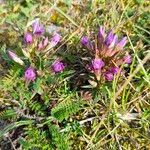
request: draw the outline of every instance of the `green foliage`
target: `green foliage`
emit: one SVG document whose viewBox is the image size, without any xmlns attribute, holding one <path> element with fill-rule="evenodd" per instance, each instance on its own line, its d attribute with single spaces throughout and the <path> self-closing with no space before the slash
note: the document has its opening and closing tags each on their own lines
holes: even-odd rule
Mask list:
<svg viewBox="0 0 150 150">
<path fill-rule="evenodd" d="M 149 6 L 150 2 L 142 0 L 127 0 L 117 1 L 113 0 L 109 1 L 103 0 L 88 1 L 66 0 L 59 1 L 19 0 L 2 0 L 5 2 L 0 4 L 0 111 L 0 139 L 9 137 L 12 141 L 12 145 L 16 148 L 13 149 L 18 149 L 15 144 L 18 140 L 23 150 L 82 150 L 87 149 L 91 150 L 108 149 L 112 150 L 123 149 L 140 149 L 149 150 L 150 112 L 150 104 L 149 93 L 150 77 L 149 60 L 142 65 L 144 57 L 149 54 L 149 17 L 150 19 Z M 81 45 L 79 41 L 84 34 L 91 35 L 95 32 L 100 25 L 104 25 L 107 31 L 110 27 L 119 35 L 126 35 L 128 38 L 128 43 L 124 52 L 131 53 L 133 60 L 131 67 L 126 66 L 124 76 L 117 78 L 113 82 L 101 83 L 99 88 L 91 88 L 87 79 L 85 65 L 82 60 L 87 60 L 90 56 Z M 46 27 L 46 36 L 51 37 L 47 30 L 51 25 L 58 28 L 62 38 L 58 47 L 52 48 L 44 55 L 43 50 L 39 51 L 36 44 L 40 42 L 34 37 L 34 44 L 25 45 L 23 41 L 23 35 L 26 31 L 31 32 L 31 27 L 26 28 L 35 18 L 39 18 Z M 65 71 L 57 74 L 51 72 L 51 65 L 56 57 L 60 57 L 65 63 L 66 68 Z M 37 75 L 35 82 L 25 83 L 24 76 L 24 71 L 30 64 L 35 67 Z M 9 48 L 18 54 L 25 63 L 25 66 L 21 66 L 11 60 L 6 53 Z M 29 58 L 22 56 L 22 50 L 31 51 Z M 133 77 L 132 75 L 140 63 L 142 67 L 136 73 Z M 5 127 L 1 126 L 1 120 L 7 123 Z M 132 77 L 128 83 L 128 76 Z M 123 90 L 118 95 L 121 88 Z M 19 136 L 14 132 L 16 131 Z"/>
<path fill-rule="evenodd" d="M 56 149 L 61 150 L 69 150 L 70 148 L 71 143 L 69 139 L 70 138 L 69 134 L 60 133 L 60 132 L 57 126 L 53 125 L 51 125 L 50 127 L 49 125 L 49 130 L 51 134 L 52 142 L 52 143 Z"/>
<path fill-rule="evenodd" d="M 8 120 L 11 119 L 15 118 L 16 116 L 16 112 L 12 109 L 6 109 L 8 110 L 4 110 L 0 111 L 0 119 L 3 120 L 1 119 L 7 120 L 8 118 Z"/>
<path fill-rule="evenodd" d="M 24 150 L 36 149 L 39 150 L 52 150 L 52 147 L 50 137 L 48 137 L 47 132 L 48 131 L 43 131 L 31 125 L 30 125 L 24 130 L 26 130 L 25 133 L 26 137 L 25 135 L 25 138 L 21 138 L 19 139 L 19 143 L 22 145 Z"/>
<path fill-rule="evenodd" d="M 28 125 L 34 122 L 30 120 L 26 120 L 24 121 L 19 121 L 8 125 L 1 131 L 0 132 L 0 138 L 1 138 L 6 134 L 16 128 L 24 125 Z"/>
<path fill-rule="evenodd" d="M 72 95 L 70 96 L 69 96 L 66 98 L 55 107 L 52 109 L 51 114 L 51 115 L 59 121 L 61 122 L 63 119 L 67 119 L 65 120 L 69 119 L 67 118 L 79 111 L 82 107 L 83 102 L 78 98 L 77 97 L 73 97 Z"/>
</svg>

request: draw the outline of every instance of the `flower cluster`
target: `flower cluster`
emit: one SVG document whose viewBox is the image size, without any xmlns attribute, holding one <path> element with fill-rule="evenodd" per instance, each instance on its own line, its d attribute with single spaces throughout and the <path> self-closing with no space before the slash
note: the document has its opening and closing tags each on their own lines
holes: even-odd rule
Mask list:
<svg viewBox="0 0 150 150">
<path fill-rule="evenodd" d="M 34 39 L 38 37 L 40 40 L 39 42 L 38 40 L 38 44 L 37 46 L 38 50 L 44 49 L 49 43 L 50 47 L 51 48 L 57 45 L 60 40 L 61 36 L 57 33 L 55 33 L 51 39 L 51 41 L 49 41 L 48 37 L 46 37 L 44 36 L 45 30 L 44 26 L 39 22 L 39 19 L 35 19 L 32 25 L 32 32 L 27 31 L 24 35 L 24 40 L 26 44 L 32 44 L 34 40 Z"/>
<path fill-rule="evenodd" d="M 87 69 L 91 72 L 94 73 L 98 81 L 102 77 L 104 80 L 111 81 L 113 80 L 115 75 L 119 73 L 120 70 L 121 72 L 121 65 L 126 64 L 130 64 L 131 62 L 131 57 L 129 54 L 125 54 L 124 50 L 123 49 L 127 42 L 127 38 L 125 37 L 124 37 L 120 40 L 119 41 L 118 36 L 111 31 L 110 30 L 107 34 L 105 31 L 105 29 L 102 25 L 99 29 L 97 36 L 98 37 L 94 40 L 96 41 L 91 41 L 87 36 L 83 36 L 81 39 L 81 42 L 83 46 L 89 50 L 90 50 L 91 55 L 92 55 L 91 63 L 87 65 Z"/>
<path fill-rule="evenodd" d="M 26 49 L 22 49 L 24 56 L 30 59 L 30 54 L 34 48 L 36 52 L 37 51 L 44 53 L 46 48 L 50 49 L 56 46 L 59 42 L 61 38 L 61 37 L 58 33 L 54 33 L 50 41 L 49 40 L 48 36 L 45 36 L 45 33 L 46 31 L 44 27 L 40 22 L 39 19 L 35 19 L 32 24 L 32 32 L 30 31 L 26 31 L 24 35 L 24 44 L 26 45 Z M 24 78 L 27 83 L 31 81 L 34 82 L 37 76 L 36 71 L 37 70 L 33 67 L 31 67 L 32 65 L 25 70 L 24 77 Z M 54 73 L 58 73 L 63 71 L 65 69 L 65 65 L 58 59 L 59 60 L 55 60 L 51 67 L 51 69 Z M 8 54 L 11 59 L 17 63 L 21 65 L 25 65 L 24 61 L 16 54 L 13 51 L 9 50 L 8 49 Z"/>
</svg>

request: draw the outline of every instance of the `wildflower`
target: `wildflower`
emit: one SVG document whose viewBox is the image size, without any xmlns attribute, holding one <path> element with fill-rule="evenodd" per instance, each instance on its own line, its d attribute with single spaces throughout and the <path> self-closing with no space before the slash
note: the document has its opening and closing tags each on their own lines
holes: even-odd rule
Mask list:
<svg viewBox="0 0 150 150">
<path fill-rule="evenodd" d="M 42 35 L 45 31 L 44 26 L 39 23 L 39 20 L 36 20 L 33 24 L 33 34 L 40 35 Z"/>
<path fill-rule="evenodd" d="M 114 47 L 117 42 L 118 38 L 116 34 L 115 36 L 111 30 L 107 35 L 106 40 L 105 38 L 105 43 L 107 47 L 112 48 Z"/>
<path fill-rule="evenodd" d="M 52 38 L 51 41 L 51 46 L 53 47 L 57 45 L 61 38 L 60 34 L 56 33 L 55 33 Z"/>
<path fill-rule="evenodd" d="M 24 62 L 17 56 L 19 55 L 17 55 L 13 52 L 9 50 L 8 53 L 9 57 L 17 63 L 21 65 L 24 65 Z"/>
<path fill-rule="evenodd" d="M 109 72 L 107 72 L 104 74 L 105 80 L 110 81 L 111 81 L 115 78 L 114 77 L 113 73 Z"/>
<path fill-rule="evenodd" d="M 94 58 L 96 59 L 92 60 L 92 66 L 93 70 L 97 71 L 100 70 L 101 70 L 101 69 L 104 65 L 104 61 L 103 63 L 102 59 L 98 59 Z"/>
<path fill-rule="evenodd" d="M 105 41 L 105 43 L 108 47 L 110 45 L 113 40 L 114 36 L 113 32 L 111 30 L 107 35 Z"/>
<path fill-rule="evenodd" d="M 53 72 L 56 73 L 58 73 L 64 70 L 65 69 L 65 65 L 59 60 L 57 60 L 52 64 L 52 68 L 51 66 Z"/>
<path fill-rule="evenodd" d="M 123 59 L 126 64 L 130 64 L 131 62 L 131 55 L 125 55 L 123 58 Z"/>
<path fill-rule="evenodd" d="M 114 75 L 118 74 L 121 65 L 125 63 L 127 64 L 131 63 L 131 57 L 132 56 L 128 55 L 123 56 L 125 53 L 125 51 L 122 51 L 127 42 L 127 38 L 125 37 L 121 38 L 123 39 L 118 39 L 118 37 L 111 29 L 107 34 L 104 27 L 102 26 L 100 26 L 97 36 L 96 37 L 95 35 L 96 39 L 92 38 L 93 40 L 94 41 L 90 41 L 90 40 L 87 36 L 83 36 L 81 39 L 81 41 L 82 45 L 88 49 L 91 49 L 92 46 L 93 50 L 94 51 L 90 51 L 90 54 L 92 58 L 92 63 L 89 65 L 87 65 L 85 66 L 87 70 L 88 70 L 95 75 L 96 78 L 99 82 L 102 78 L 101 79 L 102 74 L 106 81 L 111 81 L 114 79 Z"/>
<path fill-rule="evenodd" d="M 28 67 L 30 68 L 26 68 L 28 69 L 26 70 L 24 75 L 25 79 L 26 82 L 35 81 L 36 77 L 36 73 L 34 69 L 32 67 Z"/>
<path fill-rule="evenodd" d="M 117 74 L 119 71 L 119 67 L 112 67 L 109 69 L 109 73 L 110 72 L 113 74 Z"/>
<path fill-rule="evenodd" d="M 117 47 L 119 47 L 120 49 L 124 49 L 122 48 L 126 45 L 127 39 L 127 37 L 124 37 L 118 42 Z"/>
<path fill-rule="evenodd" d="M 24 40 L 27 44 L 31 44 L 33 40 L 32 35 L 31 33 L 27 32 L 26 34 L 25 32 L 24 39 Z"/>
<path fill-rule="evenodd" d="M 82 45 L 91 50 L 92 49 L 93 49 L 92 43 L 90 41 L 87 36 L 83 36 L 81 39 L 81 41 Z"/>
<path fill-rule="evenodd" d="M 89 40 L 87 36 L 83 36 L 81 39 L 81 43 L 85 46 L 89 43 Z"/>
</svg>

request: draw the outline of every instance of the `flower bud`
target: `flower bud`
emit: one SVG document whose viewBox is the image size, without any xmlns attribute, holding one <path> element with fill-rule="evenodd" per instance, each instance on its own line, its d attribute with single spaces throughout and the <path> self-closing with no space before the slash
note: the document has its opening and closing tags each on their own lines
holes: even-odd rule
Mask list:
<svg viewBox="0 0 150 150">
<path fill-rule="evenodd" d="M 65 65 L 59 60 L 57 60 L 52 64 L 52 68 L 51 66 L 53 72 L 56 73 L 58 73 L 64 70 L 65 69 Z"/>
<path fill-rule="evenodd" d="M 33 40 L 32 35 L 32 33 L 31 35 L 28 31 L 27 34 L 26 32 L 24 36 L 24 40 L 27 44 L 31 44 Z"/>
<path fill-rule="evenodd" d="M 36 77 L 36 73 L 34 69 L 31 67 L 29 67 L 25 72 L 24 76 L 25 78 L 26 83 L 27 82 L 31 81 L 35 81 Z"/>
<path fill-rule="evenodd" d="M 125 37 L 121 39 L 117 45 L 118 48 L 123 49 L 124 45 L 125 46 L 127 42 L 127 37 Z"/>
<path fill-rule="evenodd" d="M 44 26 L 39 23 L 39 20 L 36 20 L 33 24 L 33 34 L 40 35 L 42 35 L 45 31 L 45 30 Z"/>
<path fill-rule="evenodd" d="M 61 38 L 60 34 L 56 33 L 55 33 L 52 38 L 51 41 L 51 43 L 52 47 L 56 46 L 60 40 Z"/>
<path fill-rule="evenodd" d="M 106 46 L 109 46 L 112 42 L 114 38 L 114 35 L 112 31 L 110 31 L 107 35 L 106 40 L 105 38 L 105 42 Z"/>
<path fill-rule="evenodd" d="M 96 59 L 92 60 L 92 67 L 94 71 L 98 71 L 101 70 L 101 69 L 104 65 L 104 61 L 103 63 L 102 59 L 98 59 L 94 58 Z"/>
<path fill-rule="evenodd" d="M 17 63 L 21 65 L 24 65 L 24 62 L 17 56 L 19 55 L 17 55 L 13 52 L 9 50 L 8 53 L 9 57 Z"/>
<path fill-rule="evenodd" d="M 91 50 L 92 49 L 93 49 L 92 43 L 91 42 L 87 36 L 83 36 L 81 39 L 81 42 L 83 46 Z"/>
<path fill-rule="evenodd" d="M 117 75 L 119 71 L 119 67 L 112 67 L 109 69 L 109 73 L 110 72 L 115 75 L 116 73 Z"/>
</svg>

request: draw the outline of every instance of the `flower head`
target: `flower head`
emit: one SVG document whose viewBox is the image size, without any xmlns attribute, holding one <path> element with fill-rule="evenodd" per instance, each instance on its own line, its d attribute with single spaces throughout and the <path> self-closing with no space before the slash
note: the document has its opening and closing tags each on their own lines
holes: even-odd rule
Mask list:
<svg viewBox="0 0 150 150">
<path fill-rule="evenodd" d="M 106 81 L 111 81 L 113 80 L 115 75 L 121 70 L 121 76 L 123 72 L 120 68 L 121 65 L 126 63 L 127 64 L 131 63 L 131 56 L 129 55 L 125 55 L 125 51 L 122 50 L 126 44 L 127 42 L 127 38 L 125 37 L 121 38 L 123 39 L 118 39 L 118 38 L 117 34 L 113 33 L 113 32 L 111 29 L 110 31 L 106 33 L 105 28 L 102 26 L 100 26 L 97 36 L 92 36 L 92 42 L 87 36 L 83 36 L 81 39 L 81 42 L 83 46 L 87 48 L 89 50 L 91 50 L 91 46 L 92 47 L 92 51 L 90 51 L 88 57 L 91 55 L 92 60 L 91 64 L 89 64 L 85 66 L 87 70 L 94 74 L 97 80 L 97 81 L 101 81 L 101 79 L 108 80 Z M 100 77 L 103 76 L 103 78 Z"/>
<path fill-rule="evenodd" d="M 30 68 L 26 68 L 28 69 L 26 70 L 24 75 L 25 79 L 28 83 L 30 81 L 35 81 L 36 77 L 36 73 L 34 69 L 32 67 L 28 67 Z"/>
<path fill-rule="evenodd" d="M 31 44 L 33 40 L 32 35 L 31 33 L 27 32 L 26 34 L 25 32 L 24 39 L 24 40 L 27 44 Z"/>
<path fill-rule="evenodd" d="M 61 38 L 60 34 L 56 33 L 55 33 L 52 38 L 50 43 L 51 43 L 52 48 L 53 47 L 57 45 Z"/>
<path fill-rule="evenodd" d="M 102 59 L 98 59 L 94 58 L 96 59 L 92 60 L 92 67 L 94 71 L 96 71 L 101 70 L 101 69 L 104 65 L 104 61 L 103 63 Z"/>
<path fill-rule="evenodd" d="M 20 59 L 18 55 L 17 55 L 13 52 L 9 50 L 8 49 L 8 53 L 9 57 L 17 63 L 21 65 L 24 65 L 24 62 Z"/>
<path fill-rule="evenodd" d="M 58 73 L 64 70 L 65 69 L 65 65 L 59 60 L 55 60 L 55 61 L 52 65 L 51 67 L 53 72 L 56 73 Z"/>
<path fill-rule="evenodd" d="M 87 45 L 89 42 L 89 40 L 87 36 L 83 36 L 81 39 L 81 43 L 85 46 L 87 46 Z"/>
<path fill-rule="evenodd" d="M 38 18 L 33 24 L 33 34 L 40 35 L 42 35 L 45 31 L 44 26 L 40 24 Z"/>
<path fill-rule="evenodd" d="M 87 36 L 83 36 L 81 39 L 81 42 L 83 46 L 91 50 L 92 48 L 93 50 L 93 46 L 91 42 Z"/>
</svg>

